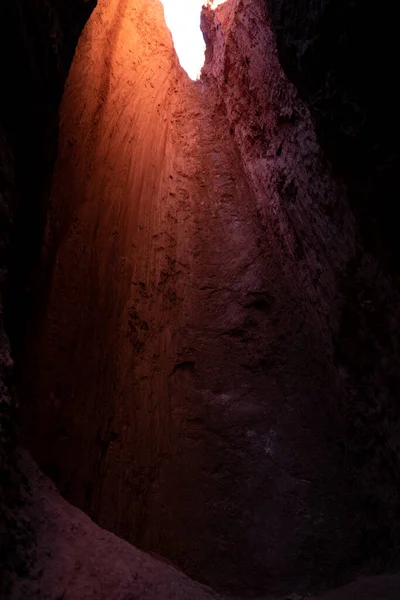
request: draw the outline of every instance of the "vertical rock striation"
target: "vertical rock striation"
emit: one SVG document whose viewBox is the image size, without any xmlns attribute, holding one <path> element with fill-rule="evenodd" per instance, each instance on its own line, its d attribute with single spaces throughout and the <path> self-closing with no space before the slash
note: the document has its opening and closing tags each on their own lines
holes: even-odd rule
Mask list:
<svg viewBox="0 0 400 600">
<path fill-rule="evenodd" d="M 349 493 L 359 507 L 355 530 L 349 536 L 355 541 L 353 561 L 359 560 L 380 569 L 386 561 L 395 562 L 400 538 L 396 524 L 398 512 L 399 412 L 398 412 L 399 375 L 399 287 L 390 261 L 385 259 L 393 257 L 393 237 L 385 234 L 385 223 L 379 217 L 387 199 L 395 193 L 396 186 L 392 186 L 395 127 L 391 131 L 386 116 L 380 121 L 377 108 L 394 96 L 389 92 L 397 69 L 388 76 L 390 60 L 383 70 L 382 94 L 378 104 L 374 104 L 375 92 L 369 96 L 367 88 L 359 86 L 357 93 L 366 118 L 348 130 L 346 118 L 352 117 L 341 110 L 361 78 L 365 84 L 365 70 L 356 73 L 359 51 L 351 53 L 348 15 L 354 7 L 346 9 L 343 23 L 341 14 L 330 22 L 327 9 L 323 21 L 327 29 L 322 28 L 316 5 L 332 8 L 340 3 L 316 3 L 314 11 L 309 2 L 294 7 L 284 2 L 268 2 L 277 34 L 279 55 L 286 70 L 307 100 L 315 118 L 319 137 L 333 164 L 326 162 L 309 113 L 295 89 L 286 81 L 279 64 L 265 3 L 245 0 L 223 6 L 215 13 L 207 11 L 203 14 L 203 29 L 210 45 L 204 80 L 214 82 L 222 96 L 235 138 L 238 142 L 246 172 L 249 173 L 264 225 L 275 239 L 274 248 L 283 271 L 300 301 L 305 304 L 308 322 L 316 328 L 324 350 L 318 350 L 331 367 L 337 389 L 335 402 L 342 415 L 344 461 L 339 469 L 353 481 L 353 491 Z M 337 81 L 337 96 L 328 95 L 331 83 Z M 365 226 L 373 221 L 375 225 L 369 232 L 372 237 L 369 244 Z M 353 197 L 358 185 L 360 206 L 355 206 Z M 322 52 L 321 45 L 330 43 L 328 56 Z M 387 210 L 387 225 L 397 209 Z M 332 148 L 345 158 L 346 170 Z M 349 543 L 345 561 L 352 562 Z M 362 27 L 356 29 L 362 39 L 366 34 Z M 344 68 L 347 47 L 350 59 Z M 317 35 L 310 39 L 310 27 Z M 341 439 L 338 430 L 334 435 L 338 442 Z M 333 44 L 337 39 L 339 57 Z M 351 68 L 355 78 L 349 83 Z M 320 69 L 312 70 L 317 61 Z"/>
<path fill-rule="evenodd" d="M 19 2 L 1 8 L 9 22 L 18 24 L 12 38 L 19 71 L 4 62 L 8 91 L 0 100 L 5 120 L 0 123 L 2 226 L 6 234 L 1 260 L 12 265 L 7 305 L 8 325 L 18 356 L 16 388 L 22 405 L 23 437 L 42 469 L 55 480 L 62 494 L 101 525 L 144 549 L 166 556 L 189 574 L 221 590 L 252 595 L 270 590 L 297 591 L 333 585 L 359 570 L 387 567 L 398 549 L 398 347 L 399 297 L 387 267 L 391 244 L 384 248 L 384 228 L 377 227 L 376 245 L 365 239 L 365 228 L 353 196 L 391 178 L 377 169 L 369 179 L 359 174 L 374 161 L 367 145 L 357 167 L 334 161 L 334 170 L 323 153 L 332 129 L 325 126 L 333 114 L 334 151 L 350 157 L 366 135 L 357 130 L 351 144 L 346 123 L 337 124 L 343 101 L 321 104 L 307 57 L 308 43 L 285 55 L 291 36 L 285 2 L 269 2 L 282 64 L 303 98 L 282 72 L 265 0 L 231 0 L 214 11 L 204 9 L 201 23 L 208 47 L 202 82 L 190 82 L 179 66 L 158 0 L 100 0 L 79 41 L 62 100 L 59 151 L 47 201 L 57 137 L 57 107 L 76 40 L 92 5 L 82 2 L 49 4 L 37 1 L 28 6 Z M 32 493 L 16 536 L 22 545 L 37 534 L 37 584 L 31 582 L 28 593 L 58 597 L 67 592 L 83 598 L 117 585 L 119 594 L 163 593 L 165 597 L 213 597 L 212 593 L 160 568 L 135 549 L 103 532 L 61 500 L 27 462 L 25 482 L 32 480 Z M 4 386 L 2 457 L 14 450 L 11 429 L 13 405 Z M 93 554 L 111 575 L 96 581 L 96 562 L 83 557 L 94 538 Z M 9 378 L 11 364 L 6 336 L 2 336 L 1 375 Z M 17 501 L 20 476 L 6 482 L 7 506 Z M 13 253 L 7 256 L 7 236 L 15 214 Z M 68 589 L 71 564 L 83 569 Z M 303 1 L 293 13 L 293 24 L 301 23 Z M 106 552 L 121 558 L 114 571 Z M 315 32 L 325 19 L 316 10 Z M 16 552 L 9 565 L 22 568 Z M 56 567 L 47 549 L 61 557 Z M 30 597 L 23 585 L 17 598 Z"/>
<path fill-rule="evenodd" d="M 59 153 L 53 179 L 43 254 L 45 271 L 52 273 L 27 337 L 21 369 L 24 375 L 19 391 L 23 404 L 26 440 L 43 469 L 54 478 L 62 493 L 102 525 L 143 548 L 167 556 L 193 576 L 218 588 L 253 593 L 275 588 L 331 585 L 376 557 L 387 560 L 382 543 L 391 536 L 390 549 L 397 543 L 396 451 L 389 443 L 397 428 L 390 380 L 394 387 L 396 299 L 390 280 L 360 245 L 357 223 L 348 206 L 345 186 L 336 179 L 321 151 L 308 110 L 280 68 L 264 2 L 235 0 L 203 14 L 203 29 L 209 46 L 202 82 L 191 83 L 179 67 L 158 1 L 102 0 L 79 42 L 62 103 Z M 384 341 L 369 319 L 356 324 L 354 310 L 361 301 L 364 313 L 387 310 Z M 381 358 L 364 346 L 371 335 L 382 352 Z M 360 363 L 356 371 L 341 359 L 345 351 Z"/>
</svg>

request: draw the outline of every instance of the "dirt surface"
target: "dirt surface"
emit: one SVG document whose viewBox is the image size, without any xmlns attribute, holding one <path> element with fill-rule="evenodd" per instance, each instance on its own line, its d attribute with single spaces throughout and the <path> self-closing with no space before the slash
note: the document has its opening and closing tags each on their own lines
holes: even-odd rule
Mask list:
<svg viewBox="0 0 400 600">
<path fill-rule="evenodd" d="M 22 503 L 16 514 L 25 527 L 34 535 L 35 544 L 32 548 L 24 569 L 15 571 L 11 583 L 11 593 L 0 597 L 9 600 L 58 600 L 62 598 L 66 600 L 208 600 L 243 600 L 243 597 L 220 596 L 210 589 L 191 580 L 172 565 L 168 565 L 163 557 L 151 557 L 111 533 L 101 529 L 81 511 L 63 500 L 52 482 L 42 474 L 27 452 L 18 452 L 18 466 L 24 482 L 21 492 Z M 323 600 L 397 600 L 400 587 L 400 577 L 395 575 L 364 579 L 317 598 Z M 302 595 L 292 592 L 284 597 L 267 595 L 256 600 L 306 600 Z"/>
<path fill-rule="evenodd" d="M 19 515 L 35 532 L 36 543 L 31 559 L 29 578 L 23 573 L 16 573 L 12 592 L 9 598 L 13 600 L 29 600 L 33 599 L 54 600 L 62 598 L 66 600 L 132 600 L 136 599 L 151 600 L 210 600 L 218 597 L 213 591 L 192 581 L 176 569 L 151 557 L 94 524 L 86 515 L 63 500 L 52 482 L 43 475 L 29 456 L 24 452 L 20 457 L 20 466 L 27 482 L 24 492 L 25 508 Z"/>
<path fill-rule="evenodd" d="M 347 461 L 347 437 L 341 402 L 346 376 L 333 365 L 329 314 L 337 312 L 338 296 L 334 273 L 351 257 L 355 235 L 351 218 L 343 209 L 341 191 L 322 162 L 309 116 L 275 64 L 276 97 L 289 98 L 302 134 L 290 128 L 293 114 L 284 111 L 268 124 L 248 120 L 245 107 L 252 111 L 257 103 L 256 87 L 236 77 L 237 87 L 224 88 L 224 81 L 243 72 L 229 68 L 229 52 L 215 52 L 214 65 L 203 82 L 191 83 L 178 65 L 158 1 L 103 0 L 99 3 L 79 43 L 61 106 L 60 147 L 54 175 L 43 255 L 43 269 L 51 274 L 26 340 L 19 385 L 26 443 L 41 467 L 55 481 L 64 497 L 87 513 L 96 523 L 142 548 L 167 557 L 189 575 L 225 593 L 258 595 L 267 590 L 285 593 L 333 586 L 354 571 L 361 550 L 357 519 L 360 503 Z M 259 12 L 245 18 L 242 2 L 239 22 L 226 12 L 227 41 L 236 41 L 231 31 L 244 32 L 242 55 Z M 325 213 L 338 205 L 339 221 L 316 219 L 316 229 L 307 225 L 314 198 L 327 198 Z M 299 185 L 299 203 L 293 207 L 291 177 L 281 179 L 283 168 L 270 160 L 281 153 Z M 253 123 L 271 133 L 271 145 L 258 155 L 263 138 Z M 344 240 L 331 262 L 327 258 L 342 227 Z M 294 168 L 298 140 L 310 139 Z M 243 115 L 235 121 L 234 104 L 240 99 Z M 320 177 L 310 196 L 305 193 L 311 180 Z M 258 51 L 269 45 L 260 32 Z M 292 209 L 282 209 L 281 195 Z"/>
</svg>

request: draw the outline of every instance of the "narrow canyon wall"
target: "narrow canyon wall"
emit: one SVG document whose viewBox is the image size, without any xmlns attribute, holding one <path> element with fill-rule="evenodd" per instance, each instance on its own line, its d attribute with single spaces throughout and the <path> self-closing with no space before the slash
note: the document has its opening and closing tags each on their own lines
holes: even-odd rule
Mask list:
<svg viewBox="0 0 400 600">
<path fill-rule="evenodd" d="M 267 0 L 281 64 L 309 107 L 321 145 L 346 189 L 346 199 L 357 223 L 356 252 L 341 274 L 337 274 L 337 285 L 341 296 L 339 322 L 333 329 L 332 341 L 335 359 L 353 390 L 346 409 L 348 427 L 355 442 L 352 447 L 355 463 L 369 492 L 366 503 L 380 529 L 390 534 L 390 547 L 399 548 L 397 528 L 389 525 L 391 519 L 397 520 L 398 511 L 397 496 L 400 440 L 399 427 L 399 292 L 398 249 L 399 191 L 398 174 L 400 163 L 399 141 L 399 121 L 394 116 L 400 99 L 398 82 L 400 75 L 397 57 L 394 7 L 388 4 L 380 11 L 357 0 L 350 3 L 329 0 L 301 1 L 295 5 L 285 0 Z M 378 546 L 389 548 L 384 534 Z"/>
<path fill-rule="evenodd" d="M 14 458 L 16 439 L 16 401 L 13 389 L 13 362 L 11 358 L 8 338 L 3 328 L 6 317 L 8 334 L 12 323 L 18 328 L 24 324 L 29 301 L 27 277 L 39 254 L 45 202 L 57 148 L 58 124 L 58 109 L 63 87 L 79 34 L 94 5 L 94 1 L 75 0 L 71 2 L 20 1 L 14 2 L 7 0 L 0 5 L 0 59 L 1 81 L 0 110 L 0 385 L 0 595 L 5 589 L 8 569 L 22 569 L 24 565 L 24 545 L 32 543 L 32 536 L 26 524 L 15 517 L 14 508 L 21 503 L 20 492 L 21 478 L 18 474 Z M 4 293 L 8 298 L 4 312 Z"/>
<path fill-rule="evenodd" d="M 276 35 L 280 61 L 289 79 L 293 81 L 309 106 L 316 123 L 319 138 L 337 171 L 345 177 L 349 202 L 357 218 L 364 246 L 398 277 L 398 245 L 397 224 L 399 217 L 399 205 L 397 201 L 399 190 L 397 175 L 400 163 L 398 144 L 400 127 L 395 115 L 400 99 L 398 82 L 400 75 L 397 53 L 397 32 L 395 6 L 385 2 L 380 10 L 359 0 L 348 3 L 340 0 L 301 0 L 294 5 L 290 0 L 266 0 Z"/>
<path fill-rule="evenodd" d="M 106 594 L 109 588 L 129 597 L 146 589 L 150 597 L 214 597 L 96 527 L 66 504 L 26 459 L 22 473 L 14 463 L 15 403 L 9 391 L 15 382 L 21 400 L 24 440 L 64 495 L 103 526 L 148 550 L 167 556 L 188 573 L 221 589 L 250 594 L 272 589 L 288 591 L 333 585 L 360 569 L 380 569 L 394 562 L 398 545 L 398 294 L 389 273 L 392 236 L 385 238 L 385 224 L 370 228 L 372 206 L 393 179 L 392 143 L 380 142 L 383 160 L 361 154 L 357 173 L 340 180 L 321 152 L 309 112 L 281 71 L 264 1 L 231 0 L 215 13 L 203 12 L 203 28 L 209 45 L 202 83 L 191 83 L 180 68 L 157 1 L 102 0 L 84 31 L 70 74 L 61 108 L 61 140 L 48 210 L 47 197 L 57 141 L 57 107 L 78 35 L 94 4 L 81 1 L 70 3 L 3 3 L 0 9 L 0 54 L 5 90 L 0 99 L 1 271 L 2 292 L 11 266 L 6 305 L 7 326 L 18 360 L 13 372 L 6 334 L 1 334 L 1 403 L 2 535 L 0 563 L 21 579 L 15 597 Z M 283 58 L 289 28 L 286 24 L 277 38 L 282 63 L 316 116 L 318 137 L 334 159 L 324 127 L 331 117 L 348 141 L 333 144 L 354 159 L 347 128 L 339 123 L 340 109 L 319 111 L 306 84 L 309 65 L 296 76 Z M 375 164 L 371 180 L 359 172 Z M 34 564 L 37 572 L 27 583 L 24 577 Z M 117 571 L 110 556 L 122 558 Z M 270 12 L 276 26 L 283 15 Z M 345 160 L 333 163 L 342 173 Z M 368 211 L 358 212 L 365 197 Z M 104 571 L 99 590 L 99 564 Z M 357 129 L 354 139 L 366 139 Z"/>
<path fill-rule="evenodd" d="M 343 475 L 354 481 L 353 493 L 362 509 L 357 519 L 360 536 L 359 557 L 379 568 L 387 561 L 395 562 L 399 539 L 396 524 L 399 511 L 398 488 L 399 456 L 399 298 L 398 285 L 389 255 L 394 258 L 391 235 L 385 236 L 380 214 L 382 208 L 397 189 L 392 185 L 393 145 L 385 142 L 392 133 L 386 119 L 381 120 L 381 129 L 377 128 L 377 107 L 386 101 L 396 70 L 388 77 L 386 64 L 380 104 L 374 105 L 375 93 L 361 87 L 357 93 L 366 115 L 359 129 L 349 130 L 339 107 L 347 101 L 347 73 L 357 62 L 358 52 L 352 53 L 346 36 L 348 21 L 334 20 L 329 54 L 325 57 L 319 45 L 327 31 L 322 29 L 310 53 L 319 64 L 320 86 L 313 96 L 304 92 L 313 82 L 312 63 L 302 62 L 308 52 L 306 43 L 295 46 L 296 39 L 308 40 L 309 30 L 306 26 L 319 13 L 304 3 L 293 11 L 285 2 L 270 2 L 280 52 L 291 58 L 293 79 L 305 95 L 317 120 L 317 134 L 325 122 L 325 134 L 329 139 L 332 126 L 336 131 L 335 148 L 347 145 L 347 153 L 354 154 L 345 172 L 324 142 L 321 151 L 310 114 L 282 73 L 265 3 L 239 0 L 223 6 L 216 13 L 204 11 L 202 25 L 208 44 L 208 59 L 205 70 L 205 82 L 218 87 L 256 197 L 263 225 L 274 239 L 276 257 L 299 302 L 305 307 L 308 323 L 316 329 L 323 348 L 318 350 L 332 369 L 337 388 L 337 403 L 342 415 L 344 462 L 341 466 Z M 349 52 L 349 63 L 344 70 L 340 61 L 335 63 L 335 35 Z M 321 81 L 339 80 L 337 104 L 329 105 L 328 93 Z M 372 217 L 375 225 L 369 232 L 375 244 L 368 243 L 365 227 Z M 361 206 L 354 206 L 354 192 L 358 180 Z M 335 64 L 334 77 L 329 71 L 332 60 Z M 356 74 L 352 85 L 366 74 Z M 327 112 L 320 111 L 322 102 Z M 362 153 L 356 152 L 365 143 Z M 379 57 L 385 52 L 378 48 Z M 293 70 L 299 68 L 295 78 Z"/>
<path fill-rule="evenodd" d="M 48 282 L 37 295 L 35 313 L 21 351 L 18 390 L 22 403 L 25 441 L 46 473 L 51 475 L 66 498 L 83 509 L 98 523 L 145 549 L 167 556 L 191 575 L 220 589 L 256 593 L 267 589 L 332 585 L 375 557 L 387 561 L 382 542 L 398 535 L 393 525 L 399 507 L 395 491 L 397 455 L 386 440 L 395 440 L 394 403 L 385 377 L 394 377 L 394 297 L 389 280 L 360 248 L 355 220 L 347 205 L 346 189 L 334 177 L 320 150 L 309 113 L 281 71 L 263 1 L 231 0 L 214 14 L 206 11 L 202 23 L 208 41 L 207 62 L 202 82 L 191 83 L 178 65 L 158 1 L 102 0 L 80 39 L 65 91 L 61 111 L 60 144 L 41 259 Z M 360 353 L 372 327 L 364 325 L 349 333 L 345 326 L 353 321 L 358 297 L 347 307 L 343 290 L 347 285 L 372 312 L 370 295 L 385 289 L 377 301 L 390 308 L 381 361 L 370 350 Z M 357 356 L 370 375 L 367 381 L 337 358 L 343 348 Z M 365 271 L 372 285 L 363 284 Z"/>
</svg>

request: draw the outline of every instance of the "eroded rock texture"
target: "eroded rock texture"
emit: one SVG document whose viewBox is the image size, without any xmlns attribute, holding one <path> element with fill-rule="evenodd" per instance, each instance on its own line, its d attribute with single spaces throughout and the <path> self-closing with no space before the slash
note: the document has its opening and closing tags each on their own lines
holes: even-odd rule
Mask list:
<svg viewBox="0 0 400 600">
<path fill-rule="evenodd" d="M 397 298 L 389 278 L 359 244 L 358 227 L 348 204 L 345 186 L 334 176 L 319 147 L 309 112 L 280 69 L 264 1 L 234 0 L 202 17 L 209 57 L 201 83 L 190 83 L 177 63 L 158 1 L 102 0 L 79 42 L 62 103 L 60 147 L 53 180 L 42 260 L 51 277 L 30 330 L 21 362 L 20 396 L 24 399 L 25 439 L 42 468 L 53 477 L 65 497 L 83 509 L 101 525 L 144 548 L 166 556 L 191 575 L 220 589 L 245 592 L 333 585 L 359 568 L 387 564 L 397 543 L 397 419 L 395 393 L 397 382 Z M 383 332 L 376 324 L 377 315 L 387 318 Z M 342 354 L 350 355 L 357 367 L 349 367 Z"/>
<path fill-rule="evenodd" d="M 63 495 L 102 526 L 144 549 L 169 558 L 188 574 L 220 590 L 252 595 L 275 589 L 287 593 L 332 586 L 358 572 L 383 568 L 396 562 L 398 546 L 398 323 L 399 297 L 387 268 L 391 245 L 380 225 L 365 238 L 372 195 L 392 177 L 385 169 L 364 174 L 366 166 L 375 165 L 362 128 L 352 133 L 340 118 L 344 96 L 334 99 L 334 112 L 309 83 L 312 61 L 302 68 L 306 43 L 285 59 L 285 50 L 304 3 L 288 15 L 283 3 L 271 5 L 282 63 L 311 109 L 311 113 L 281 69 L 264 0 L 229 0 L 215 12 L 204 10 L 201 24 L 209 46 L 202 82 L 190 83 L 179 65 L 157 0 L 100 0 L 79 42 L 61 106 L 60 143 L 48 204 L 49 179 L 57 138 L 57 105 L 77 36 L 91 8 L 86 2 L 3 5 L 4 22 L 17 23 L 13 44 L 20 68 L 4 65 L 9 92 L 2 96 L 1 150 L 4 232 L 8 233 L 18 205 L 12 255 L 3 258 L 13 266 L 7 306 L 8 326 L 17 353 L 16 386 L 22 405 L 23 437 L 43 470 L 53 478 Z M 14 553 L 8 563 L 15 571 L 13 598 L 151 597 L 180 598 L 214 597 L 212 593 L 104 531 L 63 501 L 25 456 L 18 474 L 5 485 L 13 537 L 4 537 L 3 554 L 9 556 L 10 539 L 29 547 L 25 554 Z M 396 597 L 396 577 L 346 587 L 329 597 L 351 598 L 379 592 L 385 598 Z M 319 145 L 329 139 L 356 163 L 334 160 L 334 170 Z M 4 455 L 13 455 L 9 393 L 4 408 Z M 330 67 L 335 58 L 327 54 L 328 68 L 315 70 L 316 89 L 331 70 L 340 79 L 340 66 Z M 12 365 L 5 336 L 1 375 L 9 378 Z M 318 32 L 324 21 L 318 10 L 305 31 Z M 368 200 L 366 212 L 358 212 L 355 191 Z M 366 128 L 375 131 L 377 124 L 370 115 Z M 382 152 L 391 147 L 382 137 Z"/>
<path fill-rule="evenodd" d="M 276 35 L 280 60 L 288 76 L 295 84 L 308 104 L 316 122 L 320 140 L 338 171 L 346 177 L 349 201 L 357 218 L 365 247 L 398 275 L 398 244 L 397 223 L 399 219 L 399 188 L 397 175 L 400 163 L 398 144 L 400 129 L 396 114 L 400 99 L 398 82 L 400 74 L 397 56 L 397 29 L 394 4 L 384 3 L 382 10 L 358 0 L 350 2 L 339 0 L 304 0 L 294 3 L 290 0 L 266 0 Z"/>
<path fill-rule="evenodd" d="M 3 330 L 3 295 L 8 280 L 8 310 L 6 316 L 13 312 L 14 318 L 8 319 L 8 332 L 24 325 L 29 304 L 26 286 L 27 277 L 37 259 L 42 241 L 44 206 L 49 187 L 52 166 L 56 155 L 58 131 L 58 107 L 69 66 L 79 34 L 95 2 L 82 0 L 48 2 L 42 1 L 5 0 L 0 7 L 0 59 L 1 81 L 0 108 L 0 330 L 0 579 L 0 594 L 6 584 L 7 567 L 23 569 L 21 549 L 32 537 L 25 525 L 15 520 L 12 510 L 20 502 L 19 479 L 14 460 L 15 436 L 15 401 L 12 390 L 11 360 L 8 340 Z M 11 264 L 11 275 L 7 276 Z"/>
<path fill-rule="evenodd" d="M 352 554 L 350 538 L 355 542 L 353 560 L 379 567 L 387 561 L 396 562 L 399 542 L 396 522 L 399 509 L 398 494 L 399 428 L 399 390 L 398 283 L 377 248 L 381 241 L 390 255 L 390 238 L 380 238 L 378 224 L 374 232 L 376 245 L 372 249 L 364 237 L 364 221 L 354 207 L 352 182 L 347 176 L 341 179 L 332 171 L 320 149 L 307 111 L 283 76 L 278 66 L 274 43 L 268 28 L 259 24 L 269 22 L 263 3 L 238 2 L 233 26 L 229 10 L 220 9 L 217 20 L 205 12 L 202 26 L 212 44 L 208 52 L 212 59 L 206 70 L 207 77 L 218 81 L 246 170 L 250 176 L 264 224 L 275 238 L 274 249 L 279 254 L 283 271 L 299 301 L 306 303 L 307 322 L 318 329 L 317 336 L 324 347 L 317 350 L 332 369 L 336 397 L 335 402 L 341 413 L 343 437 L 336 431 L 333 435 L 343 448 L 342 474 L 349 477 L 351 491 L 345 502 L 355 501 L 359 534 L 351 533 L 346 552 L 348 565 Z M 376 188 L 382 197 L 391 181 L 388 171 L 380 173 L 382 186 Z M 375 138 L 382 153 L 389 151 L 382 138 L 390 132 L 382 120 L 385 134 Z M 374 163 L 372 174 L 364 161 L 363 178 L 374 177 L 379 171 L 379 164 Z M 368 201 L 364 194 L 363 218 L 369 219 Z M 291 29 L 284 24 L 278 35 L 289 36 Z M 372 114 L 365 123 L 366 130 L 375 126 Z M 307 16 L 295 9 L 287 19 Z M 251 93 L 240 94 L 238 81 Z M 378 216 L 380 196 L 373 201 Z M 384 89 L 386 94 L 392 80 L 388 77 Z M 363 135 L 359 132 L 354 137 L 362 144 Z M 340 111 L 334 116 L 339 129 Z M 252 48 L 244 57 L 243 48 Z M 345 77 L 338 67 L 337 77 Z M 349 164 L 353 176 L 357 170 Z M 391 188 L 392 197 L 396 192 L 395 186 Z M 320 52 L 321 70 L 324 59 Z M 341 28 L 338 20 L 333 27 Z"/>
</svg>

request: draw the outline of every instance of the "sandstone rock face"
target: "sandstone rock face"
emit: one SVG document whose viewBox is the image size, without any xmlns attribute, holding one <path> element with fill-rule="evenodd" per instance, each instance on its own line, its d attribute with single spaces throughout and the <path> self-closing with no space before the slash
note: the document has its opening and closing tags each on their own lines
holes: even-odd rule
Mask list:
<svg viewBox="0 0 400 600">
<path fill-rule="evenodd" d="M 203 25 L 208 41 L 208 60 L 201 83 L 191 83 L 179 67 L 158 1 L 102 0 L 94 12 L 79 43 L 65 91 L 61 111 L 60 147 L 54 175 L 43 252 L 43 271 L 51 273 L 29 331 L 20 364 L 23 377 L 18 389 L 23 405 L 26 441 L 43 470 L 53 478 L 64 495 L 102 526 L 147 550 L 166 556 L 192 576 L 221 590 L 255 593 L 270 589 L 301 589 L 335 583 L 375 557 L 387 561 L 383 544 L 392 536 L 388 553 L 397 540 L 396 443 L 397 421 L 394 404 L 397 300 L 389 279 L 359 246 L 357 224 L 348 206 L 345 188 L 333 175 L 320 150 L 308 110 L 281 71 L 263 1 L 232 0 L 215 13 L 204 12 Z M 384 341 L 367 316 L 387 313 Z M 381 358 L 364 344 L 371 336 L 384 351 Z M 357 362 L 356 370 L 343 362 L 343 352 Z M 354 314 L 360 302 L 364 312 Z"/>
<path fill-rule="evenodd" d="M 399 276 L 397 256 L 398 245 L 397 224 L 399 218 L 399 190 L 397 174 L 400 166 L 400 154 L 398 148 L 400 129 L 396 113 L 400 98 L 398 82 L 400 75 L 397 53 L 397 29 L 394 4 L 385 3 L 381 11 L 359 0 L 348 2 L 340 0 L 304 0 L 294 3 L 290 0 L 266 0 L 276 35 L 280 60 L 289 79 L 294 82 L 307 102 L 316 122 L 320 139 L 336 168 L 345 176 L 349 192 L 349 201 L 356 215 L 366 247 Z"/>
<path fill-rule="evenodd" d="M 28 274 L 35 263 L 42 240 L 43 205 L 45 201 L 57 148 L 58 124 L 58 107 L 67 73 L 80 32 L 95 3 L 94 1 L 78 0 L 49 2 L 45 0 L 5 0 L 0 7 L 0 60 L 1 82 L 0 109 L 0 378 L 0 594 L 6 584 L 6 570 L 21 567 L 21 549 L 31 538 L 23 523 L 18 523 L 13 516 L 13 508 L 20 501 L 19 486 L 20 481 L 14 461 L 16 401 L 12 391 L 12 363 L 8 339 L 3 329 L 3 295 L 8 281 L 8 332 L 24 324 L 28 305 L 25 286 Z M 11 276 L 6 277 L 11 265 Z"/>
<path fill-rule="evenodd" d="M 3 120 L 0 124 L 2 227 L 6 235 L 1 260 L 13 266 L 7 304 L 8 325 L 17 353 L 16 388 L 22 404 L 23 437 L 42 468 L 54 479 L 62 494 L 102 526 L 149 551 L 164 556 L 192 576 L 221 590 L 252 595 L 275 589 L 288 594 L 332 585 L 362 569 L 379 569 L 390 563 L 398 546 L 398 323 L 399 297 L 392 279 L 384 269 L 388 256 L 379 230 L 373 256 L 366 251 L 364 222 L 354 208 L 354 191 L 368 188 L 370 180 L 335 176 L 320 148 L 310 113 L 281 70 L 264 1 L 231 0 L 216 11 L 203 12 L 203 29 L 208 42 L 207 61 L 201 83 L 190 82 L 180 68 L 157 0 L 101 0 L 80 39 L 61 106 L 60 145 L 48 206 L 47 193 L 57 138 L 57 106 L 75 42 L 92 5 L 84 1 L 3 5 L 4 23 L 18 23 L 13 44 L 20 68 L 14 72 L 5 60 L 7 92 L 0 98 Z M 12 598 L 208 598 L 216 595 L 100 528 L 65 502 L 25 456 L 21 464 L 6 468 L 7 534 L 2 550 L 14 572 Z M 396 577 L 358 583 L 333 593 L 329 598 L 396 597 Z M 2 456 L 13 456 L 14 404 L 5 385 L 2 389 Z M 284 26 L 278 45 L 285 68 L 316 115 L 318 106 L 310 101 L 304 68 L 295 80 L 282 54 L 291 27 Z M 12 368 L 7 339 L 3 334 L 0 374 L 7 384 Z M 17 205 L 19 209 L 11 257 L 4 251 Z M 325 111 L 317 126 L 321 138 L 330 113 Z M 271 13 L 275 24 L 285 13 Z M 381 181 L 391 181 L 384 169 Z"/>
<path fill-rule="evenodd" d="M 273 246 L 294 294 L 305 306 L 308 323 L 318 329 L 318 337 L 323 346 L 318 352 L 331 365 L 337 392 L 336 403 L 342 415 L 344 461 L 341 468 L 352 480 L 353 490 L 350 494 L 361 509 L 356 519 L 360 533 L 358 558 L 380 565 L 395 558 L 399 535 L 396 523 L 398 512 L 399 415 L 398 410 L 399 380 L 398 283 L 378 249 L 382 241 L 389 253 L 391 239 L 379 239 L 379 225 L 371 232 L 377 245 L 373 248 L 365 242 L 364 225 L 369 213 L 368 205 L 363 207 L 363 219 L 353 207 L 353 188 L 347 176 L 342 180 L 335 176 L 320 149 L 308 112 L 281 73 L 264 3 L 244 1 L 225 5 L 217 13 L 205 12 L 203 18 L 203 28 L 209 41 L 209 60 L 205 70 L 205 81 L 216 81 L 256 197 L 263 224 L 275 239 Z M 375 163 L 373 171 L 366 175 L 374 178 L 378 171 L 382 185 L 391 185 L 390 173 Z M 380 152 L 389 151 L 382 139 L 389 132 L 383 119 L 382 137 L 376 136 Z M 292 31 L 283 20 L 277 36 L 290 37 Z M 289 13 L 289 6 L 285 16 L 289 20 L 306 16 L 297 8 Z M 364 125 L 367 130 L 374 127 L 374 117 L 370 115 Z M 355 135 L 358 144 L 363 144 L 364 135 L 359 130 Z M 388 77 L 381 101 L 387 97 L 387 88 L 392 80 Z M 375 197 L 374 204 L 378 216 L 380 200 Z M 339 129 L 340 116 L 339 112 L 333 115 Z M 337 72 L 344 86 L 344 72 Z M 355 176 L 356 168 L 349 163 L 350 170 Z M 320 58 L 322 73 L 324 59 L 322 53 Z"/>
</svg>

